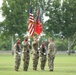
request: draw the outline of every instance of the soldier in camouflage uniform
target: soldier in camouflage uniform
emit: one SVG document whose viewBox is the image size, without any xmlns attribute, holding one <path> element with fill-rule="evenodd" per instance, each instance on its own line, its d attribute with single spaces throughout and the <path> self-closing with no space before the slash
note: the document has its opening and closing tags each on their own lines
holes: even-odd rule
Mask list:
<svg viewBox="0 0 76 75">
<path fill-rule="evenodd" d="M 26 36 L 25 35 L 24 40 L 22 43 L 22 53 L 23 65 L 23 70 L 26 71 L 28 70 L 29 63 L 30 57 L 29 45 L 30 45 L 28 42 L 28 37 Z"/>
<path fill-rule="evenodd" d="M 21 56 L 20 55 L 21 53 L 20 52 L 21 48 L 20 43 L 20 39 L 18 38 L 17 37 L 16 42 L 14 45 L 14 58 L 15 62 L 14 67 L 15 71 L 18 71 L 20 64 Z"/>
<path fill-rule="evenodd" d="M 33 70 L 37 70 L 38 61 L 39 57 L 38 44 L 37 37 L 35 35 L 33 38 L 34 41 L 32 43 L 32 48 L 33 60 Z"/>
<path fill-rule="evenodd" d="M 49 40 L 48 49 L 48 62 L 49 70 L 52 71 L 54 70 L 54 62 L 56 51 L 56 47 L 53 41 L 52 42 L 52 38 L 49 38 L 48 42 Z"/>
<path fill-rule="evenodd" d="M 47 53 L 47 49 L 46 48 L 45 41 L 42 41 L 42 43 L 40 47 L 40 56 L 41 66 L 40 64 L 41 70 L 45 70 L 44 69 L 46 63 L 47 57 L 46 59 Z"/>
</svg>

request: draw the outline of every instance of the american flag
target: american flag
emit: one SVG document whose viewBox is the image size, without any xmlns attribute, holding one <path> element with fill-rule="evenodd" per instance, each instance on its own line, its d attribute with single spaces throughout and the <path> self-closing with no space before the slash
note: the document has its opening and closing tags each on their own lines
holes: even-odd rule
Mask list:
<svg viewBox="0 0 76 75">
<path fill-rule="evenodd" d="M 34 17 L 32 13 L 32 7 L 30 7 L 29 16 L 28 24 L 28 28 L 29 36 L 33 36 L 34 35 L 35 25 L 34 21 Z"/>
</svg>

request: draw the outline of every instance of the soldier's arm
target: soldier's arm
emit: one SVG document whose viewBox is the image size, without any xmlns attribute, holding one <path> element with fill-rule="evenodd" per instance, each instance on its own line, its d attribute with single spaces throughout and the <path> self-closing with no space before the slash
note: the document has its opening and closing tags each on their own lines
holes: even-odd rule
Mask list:
<svg viewBox="0 0 76 75">
<path fill-rule="evenodd" d="M 42 45 L 38 48 L 40 48 L 40 53 L 42 53 Z"/>
<path fill-rule="evenodd" d="M 55 43 L 54 45 L 54 53 L 56 54 L 57 53 L 57 49 Z"/>
<path fill-rule="evenodd" d="M 39 53 L 40 51 L 40 56 L 41 56 L 43 52 L 42 51 L 42 44 L 40 47 Z"/>
<path fill-rule="evenodd" d="M 16 53 L 16 45 L 15 43 L 13 47 L 14 49 L 14 53 Z"/>
<path fill-rule="evenodd" d="M 14 44 L 14 53 L 18 54 L 17 48 L 17 44 Z"/>
<path fill-rule="evenodd" d="M 22 41 L 21 48 L 23 48 L 23 43 Z"/>
<path fill-rule="evenodd" d="M 50 53 L 51 48 L 51 44 L 49 44 L 48 47 L 48 52 Z"/>
<path fill-rule="evenodd" d="M 49 43 L 48 48 L 48 55 L 50 55 L 50 50 L 51 48 Z"/>
<path fill-rule="evenodd" d="M 33 41 L 32 44 L 34 45 L 38 42 L 35 41 Z"/>
<path fill-rule="evenodd" d="M 31 43 L 30 45 L 29 43 L 29 49 L 33 48 L 32 47 Z"/>
<path fill-rule="evenodd" d="M 45 45 L 45 52 L 47 55 L 47 47 Z"/>
</svg>

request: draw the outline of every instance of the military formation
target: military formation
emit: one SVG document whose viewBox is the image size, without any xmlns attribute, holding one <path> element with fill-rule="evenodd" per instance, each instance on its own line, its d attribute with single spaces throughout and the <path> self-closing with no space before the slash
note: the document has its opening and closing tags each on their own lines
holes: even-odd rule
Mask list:
<svg viewBox="0 0 76 75">
<path fill-rule="evenodd" d="M 22 56 L 23 66 L 23 71 L 27 71 L 29 67 L 30 58 L 30 54 L 32 54 L 32 68 L 33 70 L 37 70 L 38 62 L 40 58 L 40 66 L 41 70 L 44 70 L 45 68 L 46 62 L 48 59 L 48 63 L 49 71 L 53 71 L 54 69 L 54 61 L 56 53 L 57 52 L 55 44 L 52 39 L 53 38 L 49 38 L 48 40 L 49 44 L 48 42 L 48 47 L 46 46 L 46 42 L 44 41 L 43 40 L 39 46 L 39 42 L 38 39 L 35 35 L 33 38 L 33 40 L 31 44 L 29 43 L 28 38 L 29 37 L 25 36 L 23 41 L 21 42 L 23 43 L 21 43 L 19 38 L 16 39 L 16 43 L 14 45 L 14 70 L 17 71 L 18 71 L 20 66 L 21 58 Z"/>
</svg>

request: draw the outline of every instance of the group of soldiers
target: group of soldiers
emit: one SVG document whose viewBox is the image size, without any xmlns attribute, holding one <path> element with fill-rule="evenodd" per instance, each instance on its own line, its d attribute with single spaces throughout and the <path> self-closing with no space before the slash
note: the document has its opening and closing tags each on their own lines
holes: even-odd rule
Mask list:
<svg viewBox="0 0 76 75">
<path fill-rule="evenodd" d="M 32 56 L 33 66 L 33 70 L 37 70 L 37 67 L 39 58 L 40 56 L 40 61 L 41 63 L 40 64 L 41 70 L 44 70 L 47 58 L 48 55 L 48 61 L 49 71 L 53 71 L 54 69 L 54 60 L 56 52 L 56 47 L 52 39 L 53 38 L 49 38 L 48 40 L 49 44 L 48 43 L 48 47 L 47 49 L 45 41 L 42 41 L 41 45 L 39 46 L 38 38 L 35 36 L 34 35 L 32 43 L 31 45 L 28 41 L 28 37 L 26 36 L 25 36 L 23 41 L 21 42 L 23 43 L 20 43 L 20 39 L 18 38 L 16 39 L 16 43 L 14 45 L 14 58 L 15 62 L 14 66 L 14 70 L 17 71 L 19 70 L 20 63 L 21 59 L 21 55 L 22 55 L 23 65 L 23 71 L 27 71 L 29 66 L 30 54 L 31 51 Z M 30 47 L 32 47 L 31 50 L 30 49 Z"/>
</svg>

